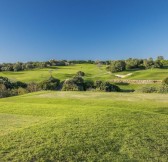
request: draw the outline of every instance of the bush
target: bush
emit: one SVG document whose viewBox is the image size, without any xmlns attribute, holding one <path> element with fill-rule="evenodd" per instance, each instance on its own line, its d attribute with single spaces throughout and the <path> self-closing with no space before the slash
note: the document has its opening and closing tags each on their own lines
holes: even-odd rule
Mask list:
<svg viewBox="0 0 168 162">
<path fill-rule="evenodd" d="M 13 87 L 13 83 L 11 83 L 9 79 L 6 77 L 4 77 L 0 76 L 0 84 L 6 85 L 4 86 L 8 89 L 12 89 Z"/>
<path fill-rule="evenodd" d="M 86 80 L 84 83 L 84 89 L 86 90 L 90 90 L 94 88 L 94 82 L 91 80 Z"/>
<path fill-rule="evenodd" d="M 166 78 L 162 81 L 163 84 L 168 85 L 168 77 Z"/>
<path fill-rule="evenodd" d="M 163 85 L 158 88 L 158 93 L 168 93 L 168 85 Z"/>
<path fill-rule="evenodd" d="M 23 88 L 27 88 L 27 84 L 23 82 L 19 81 L 13 83 L 13 88 L 21 88 L 19 87 Z"/>
<path fill-rule="evenodd" d="M 156 87 L 152 86 L 147 86 L 143 87 L 137 90 L 138 92 L 147 93 L 154 93 L 158 92 L 158 89 Z"/>
<path fill-rule="evenodd" d="M 19 87 L 17 90 L 17 95 L 22 95 L 27 93 L 27 90 L 25 88 Z"/>
<path fill-rule="evenodd" d="M 9 97 L 10 96 L 10 92 L 6 87 L 4 84 L 0 84 L 0 98 L 7 97 Z"/>
<path fill-rule="evenodd" d="M 27 89 L 25 89 L 29 92 L 35 92 L 41 90 L 41 89 L 37 83 L 32 82 L 27 85 Z"/>
<path fill-rule="evenodd" d="M 83 91 L 84 89 L 84 80 L 80 77 L 73 77 L 75 78 L 65 80 L 63 84 L 62 90 L 65 91 Z"/>
<path fill-rule="evenodd" d="M 58 86 L 59 86 L 60 80 L 55 78 L 51 76 L 49 79 L 44 81 L 39 84 L 40 88 L 44 90 L 57 90 Z"/>
<path fill-rule="evenodd" d="M 85 73 L 81 71 L 78 71 L 77 74 L 77 76 L 81 77 L 85 76 Z"/>
<path fill-rule="evenodd" d="M 96 90 L 100 91 L 109 92 L 119 92 L 120 90 L 120 88 L 119 87 L 108 82 L 96 81 L 95 82 L 95 86 Z"/>
</svg>

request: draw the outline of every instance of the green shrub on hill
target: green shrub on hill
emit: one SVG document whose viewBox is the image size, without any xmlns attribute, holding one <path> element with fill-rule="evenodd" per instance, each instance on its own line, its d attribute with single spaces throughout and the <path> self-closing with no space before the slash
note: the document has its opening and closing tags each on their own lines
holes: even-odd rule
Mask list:
<svg viewBox="0 0 168 162">
<path fill-rule="evenodd" d="M 77 74 L 77 76 L 81 77 L 85 76 L 85 73 L 81 71 L 78 71 Z"/>
<path fill-rule="evenodd" d="M 90 90 L 94 89 L 94 82 L 91 80 L 85 80 L 84 85 L 84 89 L 86 90 Z"/>
<path fill-rule="evenodd" d="M 112 92 L 119 92 L 120 90 L 120 88 L 119 87 L 108 82 L 96 81 L 95 82 L 95 88 L 97 91 Z"/>
<path fill-rule="evenodd" d="M 68 79 L 64 81 L 62 89 L 64 91 L 83 91 L 84 89 L 84 80 L 80 77 L 77 76 L 71 79 Z"/>
<path fill-rule="evenodd" d="M 162 81 L 163 84 L 168 85 L 168 77 L 166 78 Z"/>
<path fill-rule="evenodd" d="M 12 83 L 7 77 L 4 77 L 0 76 L 0 84 L 6 85 L 4 86 L 8 89 L 12 89 L 13 88 L 13 84 Z"/>
<path fill-rule="evenodd" d="M 32 82 L 28 84 L 26 90 L 31 93 L 31 92 L 35 92 L 41 90 L 40 86 L 38 86 L 40 85 L 34 82 Z"/>
<path fill-rule="evenodd" d="M 6 87 L 4 84 L 0 84 L 0 98 L 6 97 L 10 96 L 10 92 Z"/>
<path fill-rule="evenodd" d="M 44 90 L 57 90 L 58 87 L 60 83 L 60 80 L 55 78 L 51 76 L 48 80 L 45 80 L 39 84 L 40 88 Z"/>
<path fill-rule="evenodd" d="M 17 81 L 13 83 L 13 87 L 16 88 L 27 88 L 27 84 L 23 82 L 19 81 Z"/>
<path fill-rule="evenodd" d="M 168 85 L 161 85 L 158 89 L 158 93 L 168 93 Z"/>
<path fill-rule="evenodd" d="M 158 91 L 157 87 L 153 86 L 143 86 L 143 87 L 137 90 L 137 92 L 148 93 L 157 93 Z"/>
</svg>

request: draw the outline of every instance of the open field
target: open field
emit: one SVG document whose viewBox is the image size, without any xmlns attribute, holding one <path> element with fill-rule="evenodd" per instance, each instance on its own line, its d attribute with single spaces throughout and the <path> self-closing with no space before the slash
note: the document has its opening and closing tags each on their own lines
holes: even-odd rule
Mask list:
<svg viewBox="0 0 168 162">
<path fill-rule="evenodd" d="M 126 71 L 118 73 L 115 73 L 111 74 L 110 72 L 106 71 L 106 66 L 102 66 L 100 69 L 97 65 L 91 64 L 76 64 L 78 65 L 64 66 L 59 66 L 51 68 L 40 69 L 36 69 L 28 71 L 14 72 L 0 72 L 0 76 L 8 77 L 9 78 L 13 80 L 17 80 L 27 82 L 36 81 L 34 82 L 39 82 L 43 80 L 44 80 L 50 76 L 49 71 L 50 70 L 52 70 L 52 75 L 57 78 L 61 80 L 65 80 L 65 79 L 73 77 L 76 73 L 78 71 L 82 71 L 86 73 L 85 79 L 100 80 L 107 80 L 116 79 L 118 78 L 114 75 L 121 74 L 131 74 L 129 73 L 133 74 L 124 78 L 125 79 L 141 79 L 146 80 L 144 79 L 155 80 L 161 80 L 168 76 L 168 69 L 154 69 L 144 70 L 130 71 Z"/>
<path fill-rule="evenodd" d="M 127 93 L 114 93 L 92 92 L 59 92 L 43 91 L 39 92 L 15 97 L 0 99 L 0 161 L 86 161 L 160 161 L 164 162 L 168 161 L 168 95 L 164 94 L 149 94 Z"/>
</svg>

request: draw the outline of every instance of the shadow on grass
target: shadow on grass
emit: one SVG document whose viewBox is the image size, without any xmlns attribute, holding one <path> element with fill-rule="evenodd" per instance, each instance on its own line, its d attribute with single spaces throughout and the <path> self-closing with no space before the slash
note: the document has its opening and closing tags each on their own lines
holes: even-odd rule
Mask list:
<svg viewBox="0 0 168 162">
<path fill-rule="evenodd" d="M 123 82 L 119 83 L 113 83 L 116 85 L 129 85 L 129 83 Z"/>
<path fill-rule="evenodd" d="M 20 72 L 2 72 L 2 74 L 3 74 L 7 75 L 5 74 L 10 75 L 21 75 L 26 73 Z"/>
</svg>

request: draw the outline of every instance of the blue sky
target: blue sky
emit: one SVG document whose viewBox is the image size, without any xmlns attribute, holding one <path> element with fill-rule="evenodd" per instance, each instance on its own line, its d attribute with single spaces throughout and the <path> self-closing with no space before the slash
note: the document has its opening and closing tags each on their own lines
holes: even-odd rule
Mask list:
<svg viewBox="0 0 168 162">
<path fill-rule="evenodd" d="M 138 58 L 142 58 L 155 57 L 162 54 L 165 58 L 168 58 L 168 0 L 0 0 L 0 62 L 9 62 L 24 61 L 37 60 L 39 61 L 51 59 L 91 59 L 95 60 L 100 59 L 104 60 L 109 59 L 123 59 L 131 57 Z"/>
</svg>

